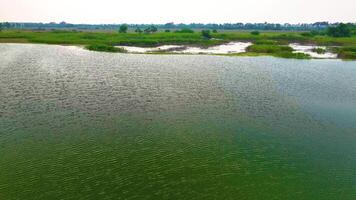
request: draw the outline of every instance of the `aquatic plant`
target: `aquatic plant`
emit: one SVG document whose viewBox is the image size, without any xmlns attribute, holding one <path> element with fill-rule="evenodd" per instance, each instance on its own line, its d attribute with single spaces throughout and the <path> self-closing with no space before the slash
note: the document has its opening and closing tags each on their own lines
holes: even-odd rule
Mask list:
<svg viewBox="0 0 356 200">
<path fill-rule="evenodd" d="M 233 41 L 241 41 L 252 42 L 257 45 L 271 45 L 275 46 L 282 45 L 288 45 L 289 43 L 312 44 L 319 46 L 325 46 L 356 47 L 356 37 L 332 37 L 325 35 L 319 35 L 315 37 L 307 37 L 298 32 L 291 32 L 287 33 L 283 32 L 261 32 L 260 35 L 253 35 L 249 32 L 222 32 L 211 34 L 211 30 L 208 34 L 204 33 L 208 37 L 202 37 L 202 32 L 186 33 L 164 32 L 157 32 L 153 34 L 144 34 L 127 32 L 126 34 L 118 34 L 114 32 L 89 32 L 64 30 L 42 31 L 33 31 L 9 30 L 5 29 L 0 34 L 0 42 L 35 43 L 55 44 L 78 45 L 105 44 L 113 46 L 123 45 L 132 46 L 146 47 L 164 45 L 191 45 L 207 47 L 221 44 Z M 155 29 L 154 27 L 148 27 L 147 33 L 153 33 Z M 217 39 L 213 40 L 209 40 L 212 36 Z M 350 51 L 344 49 L 341 51 Z"/>
<path fill-rule="evenodd" d="M 300 53 L 286 52 L 277 52 L 279 53 L 271 54 L 276 57 L 287 58 L 302 59 L 309 59 L 312 57 L 309 55 L 304 53 Z"/>
<path fill-rule="evenodd" d="M 260 44 L 255 44 L 250 46 L 246 49 L 248 52 L 263 53 L 271 53 L 288 52 L 292 52 L 293 50 L 292 48 L 288 46 L 276 45 L 270 45 L 266 44 L 258 45 Z"/>
<path fill-rule="evenodd" d="M 124 49 L 108 45 L 104 44 L 94 44 L 90 45 L 87 45 L 85 48 L 89 50 L 95 51 L 108 52 L 123 52 L 121 53 L 127 52 Z"/>
<path fill-rule="evenodd" d="M 310 51 L 320 54 L 325 54 L 326 52 L 327 51 L 323 48 L 314 48 Z"/>
</svg>

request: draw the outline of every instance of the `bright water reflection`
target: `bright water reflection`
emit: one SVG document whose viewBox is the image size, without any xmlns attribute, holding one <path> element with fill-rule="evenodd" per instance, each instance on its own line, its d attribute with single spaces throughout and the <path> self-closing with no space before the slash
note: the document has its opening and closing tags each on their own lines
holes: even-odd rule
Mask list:
<svg viewBox="0 0 356 200">
<path fill-rule="evenodd" d="M 196 54 L 222 54 L 241 53 L 246 52 L 246 48 L 251 45 L 253 44 L 249 42 L 230 42 L 230 43 L 214 46 L 207 48 L 198 47 L 194 47 L 178 45 L 166 45 L 155 47 L 146 47 L 124 46 L 117 46 L 124 49 L 128 52 L 131 53 L 141 53 L 162 52 L 162 51 L 175 53 Z"/>
</svg>

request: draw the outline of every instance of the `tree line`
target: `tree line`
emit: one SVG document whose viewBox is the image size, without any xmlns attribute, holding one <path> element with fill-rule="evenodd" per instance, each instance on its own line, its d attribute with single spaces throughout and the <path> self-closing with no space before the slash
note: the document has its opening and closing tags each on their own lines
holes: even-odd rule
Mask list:
<svg viewBox="0 0 356 200">
<path fill-rule="evenodd" d="M 147 32 L 154 32 L 158 30 L 166 30 L 199 29 L 222 30 L 257 30 L 261 31 L 265 30 L 288 31 L 302 31 L 321 30 L 325 30 L 331 27 L 336 27 L 341 23 L 315 22 L 317 23 L 305 24 L 292 24 L 284 23 L 286 24 L 270 23 L 230 23 L 216 24 L 212 23 L 206 24 L 199 23 L 181 24 L 168 23 L 164 24 L 126 24 L 128 29 L 133 29 L 138 31 Z M 63 22 L 57 23 L 53 22 L 49 23 L 19 23 L 6 22 L 2 23 L 2 29 L 35 29 L 39 30 L 54 29 L 67 29 L 90 30 L 116 30 L 123 24 L 74 24 Z M 349 22 L 348 26 L 353 26 L 356 24 L 350 24 Z M 151 28 L 153 27 L 157 28 L 157 30 Z"/>
</svg>

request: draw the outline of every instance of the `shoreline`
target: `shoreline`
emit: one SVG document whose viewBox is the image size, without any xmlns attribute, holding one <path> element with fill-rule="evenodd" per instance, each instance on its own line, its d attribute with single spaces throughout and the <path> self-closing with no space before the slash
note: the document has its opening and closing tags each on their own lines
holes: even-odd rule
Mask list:
<svg viewBox="0 0 356 200">
<path fill-rule="evenodd" d="M 355 59 L 344 59 L 336 57 L 337 58 L 320 58 L 310 57 L 306 58 L 282 57 L 276 54 L 270 53 L 264 53 L 248 52 L 248 51 L 236 53 L 225 53 L 227 54 L 221 53 L 185 53 L 177 52 L 163 51 L 141 52 L 115 52 L 105 51 L 91 50 L 87 48 L 87 45 L 81 44 L 63 44 L 57 43 L 59 44 L 47 43 L 35 43 L 27 41 L 28 42 L 2 42 L 0 37 L 0 44 L 7 44 L 40 45 L 58 46 L 69 47 L 76 47 L 82 50 L 95 52 L 102 53 L 128 54 L 137 55 L 179 55 L 186 56 L 193 55 L 212 56 L 216 56 L 239 57 L 271 57 L 288 59 L 307 60 L 333 60 L 352 61 L 356 61 Z M 199 47 L 206 50 L 209 46 L 191 45 L 184 45 L 184 47 Z M 221 45 L 227 44 L 233 42 L 244 42 L 242 41 L 231 41 L 220 44 Z M 130 46 L 126 47 L 130 47 L 149 48 L 150 47 Z M 157 48 L 161 46 L 151 46 L 151 48 Z M 173 45 L 171 44 L 165 44 L 168 45 Z M 215 46 L 210 46 L 210 47 L 214 47 Z M 219 45 L 214 45 L 217 46 Z"/>
<path fill-rule="evenodd" d="M 286 59 L 295 59 L 293 58 L 285 58 L 276 56 L 269 54 L 257 53 L 251 53 L 247 52 L 234 54 L 202 54 L 184 53 L 164 52 L 152 52 L 140 53 L 128 52 L 124 53 L 120 52 L 113 52 L 93 51 L 89 50 L 85 48 L 85 45 L 81 45 L 61 44 L 53 44 L 33 43 L 10 43 L 0 42 L 0 45 L 5 44 L 32 45 L 56 46 L 69 47 L 76 47 L 82 50 L 90 52 L 105 53 L 113 54 L 117 54 L 142 55 L 171 55 L 192 56 L 214 56 L 235 57 L 270 57 Z M 354 61 L 356 60 L 351 60 L 336 58 L 311 58 L 309 59 L 297 59 L 300 60 L 331 60 L 350 61 Z"/>
</svg>

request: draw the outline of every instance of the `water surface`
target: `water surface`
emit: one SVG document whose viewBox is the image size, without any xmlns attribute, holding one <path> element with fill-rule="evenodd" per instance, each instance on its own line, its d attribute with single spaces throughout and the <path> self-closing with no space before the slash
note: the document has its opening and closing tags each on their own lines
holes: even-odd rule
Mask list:
<svg viewBox="0 0 356 200">
<path fill-rule="evenodd" d="M 73 47 L 38 45 L 0 44 L 0 199 L 190 199 L 293 199 L 354 200 L 356 196 L 356 62 L 345 62 L 338 60 L 298 60 L 267 57 L 238 57 L 183 55 L 151 55 L 117 54 L 92 52 Z"/>
</svg>

